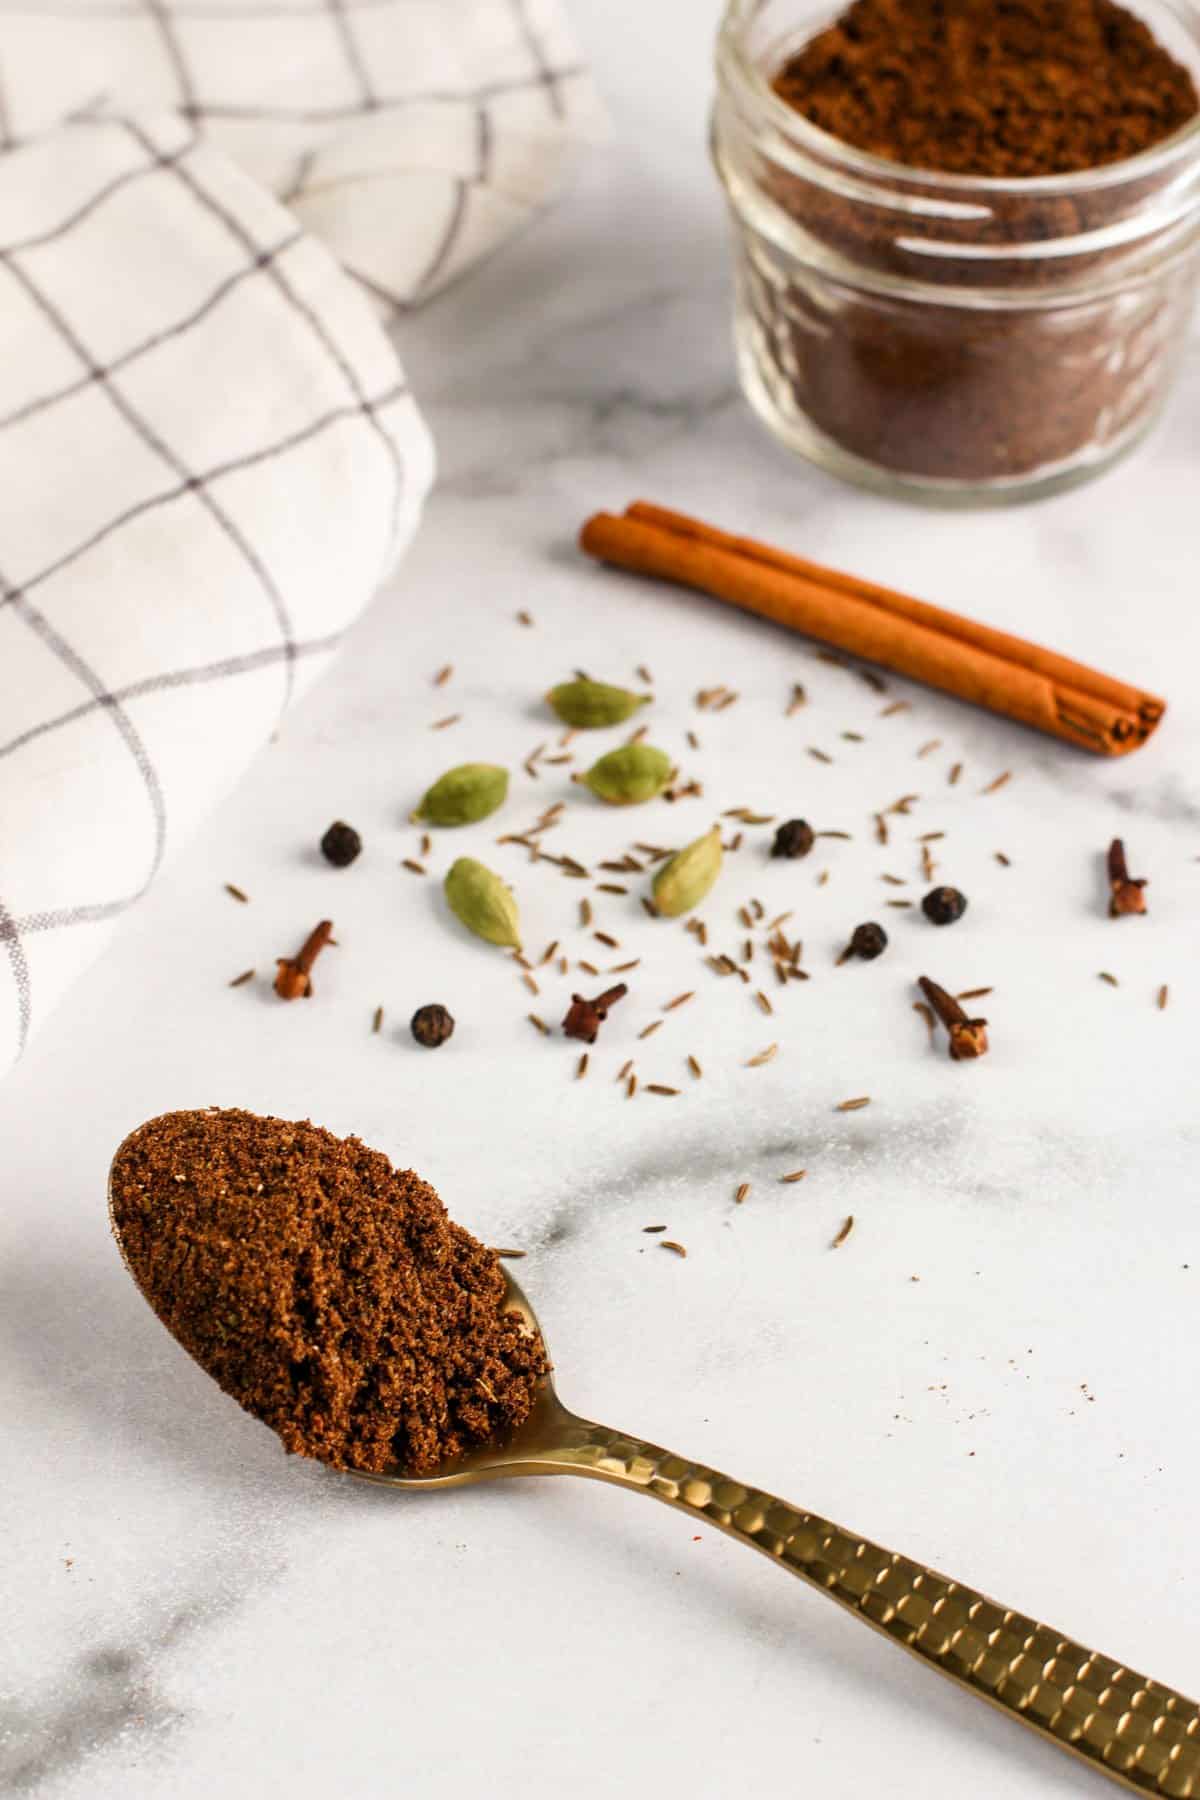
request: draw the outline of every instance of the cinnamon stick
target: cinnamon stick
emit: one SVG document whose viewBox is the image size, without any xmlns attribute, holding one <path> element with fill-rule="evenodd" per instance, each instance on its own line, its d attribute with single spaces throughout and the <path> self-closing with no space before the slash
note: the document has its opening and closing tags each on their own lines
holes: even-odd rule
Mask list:
<svg viewBox="0 0 1200 1800">
<path fill-rule="evenodd" d="M 622 515 L 597 514 L 584 525 L 579 541 L 584 552 L 615 566 L 696 588 L 825 643 L 1097 753 L 1119 756 L 1137 748 L 1150 737 L 1165 711 L 1164 700 L 1033 644 L 941 608 L 639 500 Z"/>
</svg>

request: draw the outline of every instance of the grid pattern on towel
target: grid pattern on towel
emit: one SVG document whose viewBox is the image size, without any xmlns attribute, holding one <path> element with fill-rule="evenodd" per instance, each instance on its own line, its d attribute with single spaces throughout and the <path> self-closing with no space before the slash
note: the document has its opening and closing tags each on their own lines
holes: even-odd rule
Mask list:
<svg viewBox="0 0 1200 1800">
<path fill-rule="evenodd" d="M 383 306 L 393 310 L 423 301 L 489 251 L 553 196 L 570 173 L 576 150 L 603 131 L 601 110 L 557 0 L 284 0 L 0 0 L 0 145 L 20 143 L 84 109 L 175 111 L 288 203 Z"/>
<path fill-rule="evenodd" d="M 234 779 L 373 593 L 413 528 L 432 471 L 429 443 L 393 354 L 366 305 L 326 253 L 275 201 L 200 139 L 193 122 L 170 117 L 84 121 L 0 158 L 0 478 L 7 499 L 0 521 L 0 1069 L 20 1054 L 36 1021 L 98 947 L 106 927 L 146 890 L 168 850 Z"/>
</svg>

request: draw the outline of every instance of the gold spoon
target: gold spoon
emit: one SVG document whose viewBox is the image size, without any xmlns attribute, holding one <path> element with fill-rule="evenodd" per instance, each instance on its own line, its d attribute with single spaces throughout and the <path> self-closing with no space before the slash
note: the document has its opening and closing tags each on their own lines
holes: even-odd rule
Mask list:
<svg viewBox="0 0 1200 1800">
<path fill-rule="evenodd" d="M 933 1668 L 1137 1792 L 1175 1800 L 1200 1800 L 1200 1711 L 1195 1702 L 950 1579 L 760 1490 L 748 1487 L 706 1466 L 574 1415 L 560 1402 L 551 1379 L 545 1378 L 529 1418 L 505 1444 L 475 1449 L 437 1473 L 417 1478 L 390 1471 L 360 1478 L 404 1489 L 446 1488 L 506 1477 L 568 1474 L 600 1480 L 658 1498 L 765 1554 Z M 543 1335 L 527 1298 L 506 1268 L 510 1304 L 534 1335 Z"/>
<path fill-rule="evenodd" d="M 523 1425 L 505 1443 L 476 1448 L 430 1475 L 413 1477 L 394 1468 L 375 1475 L 351 1470 L 362 1479 L 404 1489 L 447 1488 L 506 1477 L 567 1474 L 601 1480 L 656 1497 L 763 1553 L 944 1675 L 1131 1788 L 1167 1800 L 1200 1800 L 1200 1710 L 1196 1703 L 929 1569 L 860 1538 L 816 1515 L 799 1511 L 783 1500 L 650 1444 L 577 1417 L 565 1408 L 547 1376 Z M 543 1337 L 530 1303 L 505 1267 L 509 1303 L 531 1334 Z M 112 1203 L 109 1214 L 124 1257 Z"/>
</svg>

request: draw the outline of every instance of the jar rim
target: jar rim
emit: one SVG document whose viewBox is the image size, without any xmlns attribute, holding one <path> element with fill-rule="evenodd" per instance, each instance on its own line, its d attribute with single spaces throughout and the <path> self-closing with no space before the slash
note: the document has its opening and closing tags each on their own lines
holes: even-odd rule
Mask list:
<svg viewBox="0 0 1200 1800">
<path fill-rule="evenodd" d="M 1072 196 L 1155 174 L 1194 153 L 1200 162 L 1200 110 L 1174 133 L 1134 155 L 1080 170 L 1029 177 L 984 176 L 937 170 L 876 155 L 830 134 L 780 98 L 745 47 L 744 31 L 762 0 L 727 0 L 717 37 L 717 75 L 732 75 L 745 95 L 760 106 L 766 122 L 825 160 L 836 160 L 853 173 L 890 183 L 901 182 L 945 191 L 950 195 L 1012 195 L 1018 197 Z M 1195 0 L 1175 0 L 1170 9 L 1178 13 L 1181 6 L 1189 11 L 1200 49 L 1200 11 Z"/>
</svg>

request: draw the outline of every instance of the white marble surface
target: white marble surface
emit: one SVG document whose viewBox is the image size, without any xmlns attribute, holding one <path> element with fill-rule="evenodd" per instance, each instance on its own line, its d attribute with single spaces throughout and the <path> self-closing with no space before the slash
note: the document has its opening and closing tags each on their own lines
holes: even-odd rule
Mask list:
<svg viewBox="0 0 1200 1800">
<path fill-rule="evenodd" d="M 285 1457 L 168 1339 L 129 1283 L 107 1234 L 103 1172 L 124 1130 L 164 1107 L 233 1102 L 354 1130 L 434 1179 L 457 1216 L 491 1240 L 519 1243 L 570 1402 L 796 1499 L 953 1572 L 1186 1690 L 1197 1691 L 1195 1551 L 1196 1044 L 1200 797 L 1194 507 L 1200 432 L 1200 343 L 1166 424 L 1140 455 L 1096 486 L 1032 510 L 963 517 L 914 512 L 839 488 L 766 442 L 735 394 L 728 344 L 724 224 L 703 151 L 713 0 L 621 9 L 577 0 L 618 131 L 569 204 L 401 334 L 442 453 L 443 479 L 415 554 L 338 665 L 0 1091 L 0 1437 L 4 1607 L 0 1789 L 45 1800 L 512 1796 L 680 1793 L 1013 1800 L 1097 1792 L 1098 1780 L 948 1688 L 766 1563 L 669 1512 L 587 1484 L 535 1483 L 418 1500 L 373 1491 Z M 656 675 L 654 729 L 704 779 L 705 797 L 629 817 L 575 804 L 562 843 L 589 860 L 642 836 L 680 840 L 739 802 L 855 833 L 797 866 L 768 862 L 757 833 L 704 911 L 718 941 L 736 943 L 739 902 L 794 909 L 814 979 L 781 995 L 775 1019 L 698 966 L 693 940 L 610 895 L 597 908 L 623 950 L 607 954 L 573 926 L 581 884 L 529 868 L 485 826 L 434 849 L 432 868 L 480 846 L 518 884 L 531 947 L 562 937 L 573 957 L 645 958 L 579 1084 L 570 1045 L 539 1039 L 523 1017 L 531 1004 L 555 1020 L 576 977 L 528 997 L 505 958 L 463 938 L 442 917 L 436 885 L 396 866 L 416 842 L 405 812 L 441 765 L 470 757 L 515 761 L 548 733 L 535 696 L 574 664 L 625 679 L 643 659 Z M 1009 624 L 1169 693 L 1174 709 L 1154 744 L 1107 766 L 898 684 L 913 711 L 883 721 L 878 697 L 804 648 L 723 608 L 582 567 L 570 540 L 586 512 L 642 493 Z M 969 1068 L 928 1053 L 910 982 L 924 970 L 955 988 L 992 984 L 993 1055 Z M 287 1008 L 228 977 L 285 951 L 324 912 L 339 926 L 310 1006 Z M 882 901 L 920 891 L 915 834 L 940 828 L 939 873 L 972 897 L 964 923 L 942 934 Z M 1152 886 L 1148 920 L 1105 919 L 1097 853 L 1117 829 Z M 415 1004 L 438 998 L 459 1016 L 454 1042 L 434 1057 L 415 1049 L 402 1026 Z M 875 914 L 894 928 L 885 960 L 834 972 L 832 958 L 853 923 Z M 368 850 L 350 872 L 325 870 L 310 847 L 335 814 L 359 824 Z M 569 791 L 562 770 L 515 782 L 505 826 Z M 685 1085 L 680 1099 L 621 1099 L 612 1074 L 636 1047 L 643 1078 Z M 923 796 L 885 853 L 871 841 L 869 813 L 907 789 Z M 723 680 L 743 697 L 717 718 L 694 712 L 694 689 Z M 635 1033 L 687 987 L 698 994 L 643 1045 Z M 688 1260 L 662 1254 L 639 1228 L 664 1221 Z M 795 679 L 811 693 L 804 714 L 781 716 Z M 744 1060 L 774 1038 L 778 1060 L 751 1071 Z M 841 1251 L 828 1244 L 847 1212 L 858 1224 Z M 837 1101 L 867 1092 L 871 1108 L 841 1116 Z"/>
</svg>

